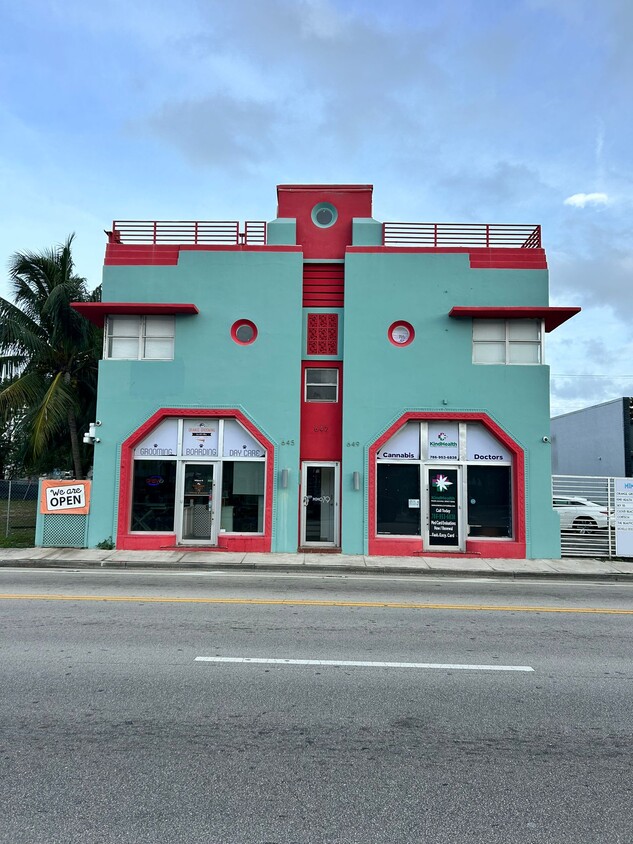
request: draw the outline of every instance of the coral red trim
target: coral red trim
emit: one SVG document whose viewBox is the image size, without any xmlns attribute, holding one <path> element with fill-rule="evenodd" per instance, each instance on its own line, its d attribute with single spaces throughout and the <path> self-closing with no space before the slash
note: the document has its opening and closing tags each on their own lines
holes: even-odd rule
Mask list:
<svg viewBox="0 0 633 844">
<path fill-rule="evenodd" d="M 544 270 L 548 269 L 545 251 L 541 248 L 520 248 L 500 247 L 496 248 L 478 247 L 421 247 L 399 246 L 347 246 L 346 253 L 418 254 L 468 254 L 471 269 L 521 269 Z"/>
<path fill-rule="evenodd" d="M 368 493 L 368 554 L 383 556 L 412 556 L 424 554 L 423 537 L 379 537 L 376 533 L 376 490 L 377 463 L 376 456 L 378 449 L 409 421 L 426 421 L 435 419 L 468 422 L 480 422 L 513 454 L 512 484 L 514 540 L 494 540 L 466 539 L 466 553 L 493 558 L 505 558 L 524 559 L 526 554 L 525 479 L 525 459 L 523 449 L 484 412 L 462 413 L 422 412 L 409 412 L 402 415 L 369 449 Z M 444 557 L 454 556 L 455 552 L 433 554 Z"/>
<path fill-rule="evenodd" d="M 205 550 L 224 550 L 266 552 L 271 550 L 274 472 L 274 446 L 238 409 L 163 408 L 155 413 L 122 443 L 121 452 L 119 495 L 116 548 L 127 550 L 156 550 L 176 547 L 180 550 L 187 551 L 193 550 L 188 546 L 176 546 L 176 533 L 131 533 L 130 528 L 132 501 L 133 467 L 134 462 L 133 449 L 150 431 L 164 419 L 169 417 L 196 418 L 204 417 L 237 419 L 267 450 L 265 487 L 266 495 L 266 504 L 264 516 L 264 536 L 229 535 L 223 534 L 218 535 L 218 545 L 205 547 Z"/>
<path fill-rule="evenodd" d="M 321 193 L 325 191 L 330 192 L 341 192 L 348 193 L 373 191 L 373 185 L 369 184 L 281 184 L 277 186 L 277 193 L 289 191 L 305 193 L 312 192 L 316 192 Z"/>
<path fill-rule="evenodd" d="M 224 251 L 243 252 L 302 252 L 302 246 L 276 245 L 171 245 L 133 244 L 121 244 L 113 242 L 106 244 L 104 266 L 144 266 L 148 265 L 167 266 L 177 266 L 181 251 L 209 251 L 220 252 Z"/>
</svg>

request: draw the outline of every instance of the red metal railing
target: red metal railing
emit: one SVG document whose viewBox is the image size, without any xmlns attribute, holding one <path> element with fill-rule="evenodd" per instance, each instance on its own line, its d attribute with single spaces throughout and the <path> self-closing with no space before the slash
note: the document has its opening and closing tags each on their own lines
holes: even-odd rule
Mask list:
<svg viewBox="0 0 633 844">
<path fill-rule="evenodd" d="M 410 223 L 384 222 L 383 227 L 383 246 L 442 248 L 541 248 L 541 227 L 532 225 L 425 223 Z"/>
<path fill-rule="evenodd" d="M 146 244 L 159 245 L 163 244 L 182 245 L 266 245 L 266 223 L 262 221 L 247 221 L 242 232 L 238 221 L 131 221 L 113 221 L 112 231 L 107 232 L 110 243 L 133 244 Z"/>
</svg>

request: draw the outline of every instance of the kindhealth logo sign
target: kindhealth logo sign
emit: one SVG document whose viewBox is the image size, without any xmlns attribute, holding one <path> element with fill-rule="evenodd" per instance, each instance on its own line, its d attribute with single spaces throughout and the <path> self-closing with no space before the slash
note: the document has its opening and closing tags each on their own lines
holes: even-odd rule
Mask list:
<svg viewBox="0 0 633 844">
<path fill-rule="evenodd" d="M 440 461 L 456 461 L 459 457 L 459 448 L 458 423 L 454 422 L 439 421 L 437 422 L 429 422 L 428 430 L 429 436 L 429 459 Z"/>
</svg>

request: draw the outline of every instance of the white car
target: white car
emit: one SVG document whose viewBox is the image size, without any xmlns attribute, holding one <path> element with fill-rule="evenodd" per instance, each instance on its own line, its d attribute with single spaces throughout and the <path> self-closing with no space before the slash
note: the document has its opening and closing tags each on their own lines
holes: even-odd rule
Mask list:
<svg viewBox="0 0 633 844">
<path fill-rule="evenodd" d="M 592 533 L 598 530 L 606 529 L 609 525 L 609 512 L 606 505 L 601 505 L 582 497 L 560 496 L 554 496 L 553 501 L 554 509 L 559 513 L 562 530 L 573 530 L 579 533 Z"/>
</svg>

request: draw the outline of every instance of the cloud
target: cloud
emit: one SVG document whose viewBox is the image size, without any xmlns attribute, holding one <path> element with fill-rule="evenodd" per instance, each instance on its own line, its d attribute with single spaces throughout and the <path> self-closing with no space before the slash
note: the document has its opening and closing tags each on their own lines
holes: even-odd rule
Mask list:
<svg viewBox="0 0 633 844">
<path fill-rule="evenodd" d="M 432 180 L 438 196 L 450 195 L 453 211 L 468 220 L 505 215 L 533 204 L 536 196 L 541 204 L 551 191 L 550 187 L 543 181 L 537 169 L 525 163 L 499 160 L 492 165 L 481 168 L 475 166 L 455 168 Z"/>
<path fill-rule="evenodd" d="M 131 129 L 141 133 L 145 127 L 179 147 L 187 158 L 195 165 L 214 165 L 220 167 L 234 167 L 247 172 L 257 166 L 270 153 L 273 128 L 278 119 L 278 111 L 274 105 L 246 100 L 239 102 L 229 97 L 219 94 L 193 100 L 167 103 L 148 120 L 131 123 Z"/>
<path fill-rule="evenodd" d="M 339 169 L 348 181 L 365 155 L 373 159 L 377 149 L 382 149 L 381 166 L 392 156 L 394 126 L 399 128 L 395 156 L 414 144 L 417 157 L 424 157 L 429 143 L 427 125 L 434 98 L 445 89 L 446 75 L 431 54 L 435 40 L 425 19 L 411 23 L 405 32 L 394 33 L 387 24 L 360 11 L 344 11 L 330 0 L 240 0 L 234 7 L 211 0 L 200 6 L 201 22 L 191 33 L 166 44 L 158 74 L 165 75 L 165 64 L 169 69 L 160 97 L 154 93 L 128 123 L 138 135 L 153 137 L 179 150 L 190 163 L 219 169 L 246 162 L 241 171 L 251 173 L 255 167 L 267 167 L 277 174 L 296 168 L 306 177 L 310 170 Z"/>
<path fill-rule="evenodd" d="M 587 205 L 607 205 L 610 201 L 608 196 L 606 193 L 598 192 L 593 193 L 578 193 L 568 197 L 564 200 L 564 204 L 576 207 L 583 208 Z"/>
</svg>

